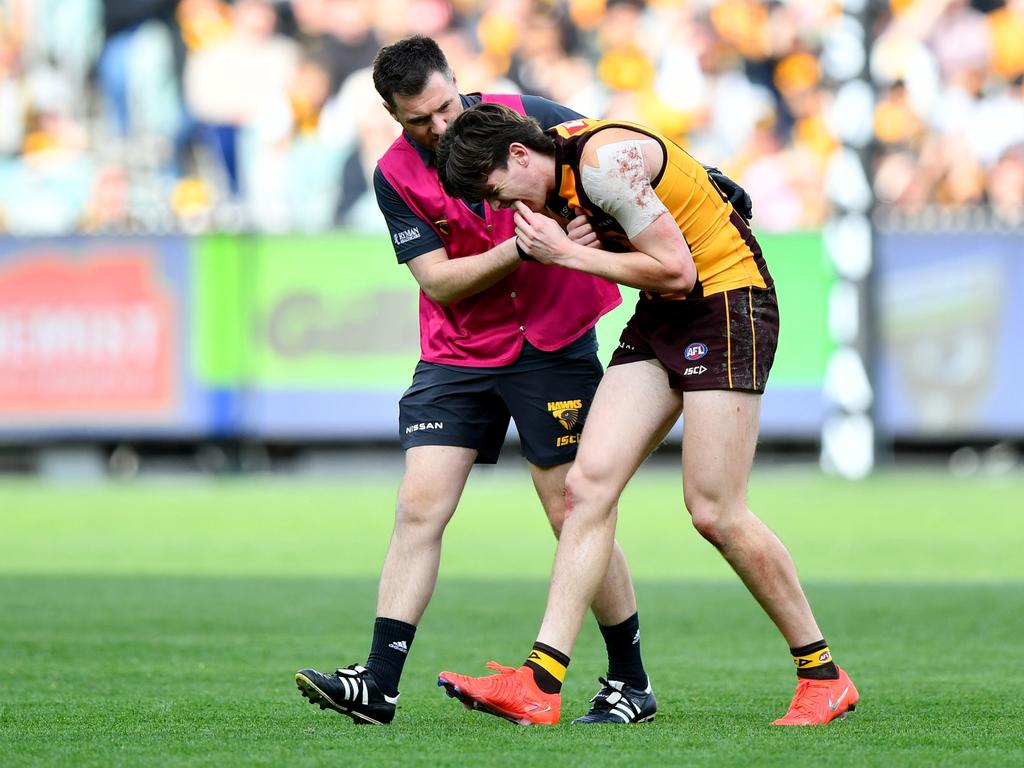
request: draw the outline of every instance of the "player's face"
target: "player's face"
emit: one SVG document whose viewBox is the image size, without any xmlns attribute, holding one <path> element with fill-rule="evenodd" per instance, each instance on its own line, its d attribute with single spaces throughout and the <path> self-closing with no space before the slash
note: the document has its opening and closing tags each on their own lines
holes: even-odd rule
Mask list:
<svg viewBox="0 0 1024 768">
<path fill-rule="evenodd" d="M 395 105 L 393 110 L 387 104 L 390 113 L 416 143 L 431 151 L 436 150 L 441 137 L 448 125 L 462 110 L 461 102 L 454 78 L 450 80 L 442 73 L 435 71 L 430 76 L 423 90 L 414 96 L 394 95 Z"/>
<path fill-rule="evenodd" d="M 485 200 L 493 209 L 512 208 L 515 202 L 521 202 L 534 211 L 539 212 L 545 209 L 546 189 L 542 179 L 537 175 L 537 165 L 529 163 L 523 165 L 516 156 L 510 156 L 507 168 L 493 170 L 488 176 L 486 181 Z"/>
</svg>

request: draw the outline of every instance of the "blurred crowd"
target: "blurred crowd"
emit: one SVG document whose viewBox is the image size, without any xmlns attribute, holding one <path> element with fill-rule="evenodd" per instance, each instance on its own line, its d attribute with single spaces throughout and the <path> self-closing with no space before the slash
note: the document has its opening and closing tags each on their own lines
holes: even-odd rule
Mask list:
<svg viewBox="0 0 1024 768">
<path fill-rule="evenodd" d="M 824 0 L 0 0 L 0 231 L 19 235 L 88 232 L 319 231 L 336 227 L 382 229 L 370 182 L 375 162 L 399 131 L 372 88 L 369 67 L 379 47 L 416 32 L 439 40 L 464 91 L 518 91 L 546 96 L 590 116 L 626 119 L 651 126 L 678 141 L 701 161 L 719 166 L 747 187 L 755 202 L 755 227 L 783 232 L 819 227 L 830 213 L 824 180 L 837 149 L 836 83 L 830 72 L 828 42 L 842 23 L 842 3 Z M 1019 224 L 1024 206 L 1024 0 L 867 0 L 872 53 L 866 64 L 874 87 L 873 140 L 861 148 L 878 205 L 908 211 L 980 208 Z"/>
</svg>

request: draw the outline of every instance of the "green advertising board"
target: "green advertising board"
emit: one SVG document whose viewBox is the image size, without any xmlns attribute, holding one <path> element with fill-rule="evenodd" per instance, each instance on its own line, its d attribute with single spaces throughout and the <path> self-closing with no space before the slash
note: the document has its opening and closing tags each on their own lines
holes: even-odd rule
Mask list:
<svg viewBox="0 0 1024 768">
<path fill-rule="evenodd" d="M 199 308 L 197 321 L 199 358 L 198 369 L 207 380 L 222 386 L 244 383 L 251 386 L 313 389 L 394 387 L 408 379 L 418 354 L 418 291 L 411 273 L 397 263 L 387 237 L 334 234 L 314 237 L 206 238 L 196 247 Z"/>
</svg>

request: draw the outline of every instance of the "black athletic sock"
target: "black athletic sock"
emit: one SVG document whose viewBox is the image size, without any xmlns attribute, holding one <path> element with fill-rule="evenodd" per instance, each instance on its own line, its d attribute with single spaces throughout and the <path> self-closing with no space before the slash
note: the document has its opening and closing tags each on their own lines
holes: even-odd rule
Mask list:
<svg viewBox="0 0 1024 768">
<path fill-rule="evenodd" d="M 790 648 L 796 668 L 798 678 L 813 679 L 835 679 L 839 677 L 838 670 L 832 659 L 831 653 L 827 643 L 824 639 L 798 648 Z"/>
<path fill-rule="evenodd" d="M 365 667 L 372 672 L 375 680 L 385 695 L 394 696 L 398 694 L 398 686 L 403 670 L 416 630 L 416 626 L 397 620 L 381 617 L 376 617 L 371 648 Z"/>
<path fill-rule="evenodd" d="M 570 658 L 558 650 L 537 641 L 523 665 L 532 669 L 536 684 L 544 693 L 555 694 L 560 692 Z"/>
<path fill-rule="evenodd" d="M 640 648 L 640 634 L 638 612 L 621 623 L 611 626 L 598 625 L 605 642 L 608 658 L 608 679 L 622 682 L 632 687 L 645 690 L 648 684 L 647 676 L 643 665 Z"/>
</svg>

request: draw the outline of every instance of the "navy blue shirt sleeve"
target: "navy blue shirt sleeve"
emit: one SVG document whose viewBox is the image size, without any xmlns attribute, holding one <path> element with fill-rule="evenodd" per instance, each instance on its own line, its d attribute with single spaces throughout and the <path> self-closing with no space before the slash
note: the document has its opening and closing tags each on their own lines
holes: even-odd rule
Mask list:
<svg viewBox="0 0 1024 768">
<path fill-rule="evenodd" d="M 398 263 L 405 263 L 418 256 L 444 247 L 443 243 L 431 224 L 420 217 L 410 208 L 384 176 L 379 167 L 374 172 L 373 183 L 378 206 L 386 221 Z"/>
<path fill-rule="evenodd" d="M 536 119 L 545 131 L 555 125 L 571 120 L 582 118 L 583 116 L 571 109 L 542 97 L 526 95 L 521 97 L 526 114 Z"/>
</svg>

